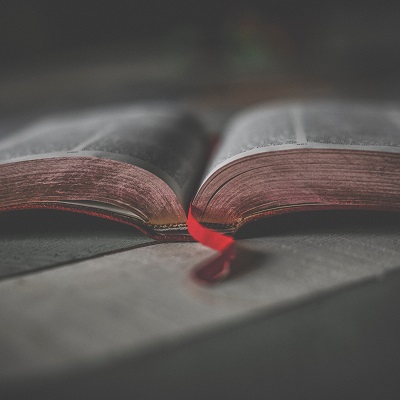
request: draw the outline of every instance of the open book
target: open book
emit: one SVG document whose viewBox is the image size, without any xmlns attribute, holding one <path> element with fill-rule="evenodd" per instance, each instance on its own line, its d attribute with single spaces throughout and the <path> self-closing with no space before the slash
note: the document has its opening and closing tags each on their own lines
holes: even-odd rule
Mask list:
<svg viewBox="0 0 400 400">
<path fill-rule="evenodd" d="M 309 210 L 344 209 L 400 210 L 400 108 L 385 104 L 373 104 L 326 100 L 322 101 L 304 101 L 262 105 L 237 115 L 228 125 L 219 142 L 213 147 L 201 123 L 196 117 L 173 106 L 138 106 L 100 110 L 78 114 L 43 119 L 0 140 L 0 210 L 51 208 L 90 214 L 128 223 L 159 240 L 190 240 L 187 230 L 187 212 L 191 202 L 195 219 L 205 226 L 226 233 L 233 233 L 247 222 L 278 213 Z"/>
</svg>

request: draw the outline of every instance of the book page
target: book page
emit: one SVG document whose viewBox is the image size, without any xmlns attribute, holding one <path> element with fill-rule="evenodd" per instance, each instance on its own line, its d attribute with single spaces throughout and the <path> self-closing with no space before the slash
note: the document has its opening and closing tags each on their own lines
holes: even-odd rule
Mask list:
<svg viewBox="0 0 400 400">
<path fill-rule="evenodd" d="M 301 148 L 351 149 L 360 150 L 400 152 L 400 108 L 394 105 L 382 104 L 355 103 L 347 101 L 326 101 L 284 103 L 273 105 L 263 105 L 239 115 L 228 125 L 220 145 L 206 173 L 206 177 L 228 163 L 242 157 L 263 152 Z"/>
<path fill-rule="evenodd" d="M 148 170 L 164 180 L 175 192 L 183 203 L 188 196 L 202 171 L 208 144 L 200 123 L 190 115 L 172 106 L 133 106 L 115 109 L 108 109 L 43 119 L 19 131 L 0 140 L 0 163 L 6 163 L 40 158 L 57 157 L 92 156 L 112 159 L 117 161 L 130 163 Z"/>
</svg>

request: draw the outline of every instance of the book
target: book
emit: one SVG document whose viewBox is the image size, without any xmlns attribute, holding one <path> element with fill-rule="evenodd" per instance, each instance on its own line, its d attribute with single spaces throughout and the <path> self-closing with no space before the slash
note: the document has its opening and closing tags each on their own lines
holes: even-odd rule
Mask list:
<svg viewBox="0 0 400 400">
<path fill-rule="evenodd" d="M 194 113 L 173 105 L 141 105 L 125 106 L 43 118 L 3 138 L 0 142 L 0 211 L 48 208 L 78 212 L 110 219 L 133 225 L 156 240 L 192 240 L 188 233 L 187 216 L 190 203 L 194 220 L 204 226 L 223 233 L 233 234 L 246 223 L 269 216 L 288 212 L 333 209 L 354 209 L 400 211 L 400 108 L 390 104 L 326 99 L 281 102 L 259 105 L 238 114 L 227 125 L 218 143 L 214 147 L 206 130 Z"/>
</svg>

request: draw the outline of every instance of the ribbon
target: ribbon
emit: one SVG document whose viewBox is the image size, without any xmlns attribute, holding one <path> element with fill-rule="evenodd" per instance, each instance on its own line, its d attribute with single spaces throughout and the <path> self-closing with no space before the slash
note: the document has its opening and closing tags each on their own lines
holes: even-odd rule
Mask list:
<svg viewBox="0 0 400 400">
<path fill-rule="evenodd" d="M 213 258 L 198 266 L 193 270 L 192 275 L 195 279 L 205 283 L 214 283 L 228 276 L 231 270 L 231 264 L 235 257 L 235 240 L 231 237 L 205 227 L 199 223 L 193 215 L 193 206 L 190 205 L 187 221 L 189 234 L 197 241 L 210 248 L 216 250 L 220 253 L 218 256 Z"/>
</svg>

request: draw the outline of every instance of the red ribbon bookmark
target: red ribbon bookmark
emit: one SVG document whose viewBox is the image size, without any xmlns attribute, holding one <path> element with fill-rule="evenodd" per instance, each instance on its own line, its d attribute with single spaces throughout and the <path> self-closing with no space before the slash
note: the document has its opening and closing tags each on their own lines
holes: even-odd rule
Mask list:
<svg viewBox="0 0 400 400">
<path fill-rule="evenodd" d="M 217 256 L 196 267 L 192 273 L 193 277 L 202 282 L 207 283 L 214 283 L 226 277 L 230 272 L 231 263 L 235 257 L 235 240 L 231 237 L 205 227 L 199 223 L 193 215 L 193 206 L 190 205 L 187 222 L 189 233 L 194 239 L 204 245 L 220 252 L 221 253 Z"/>
</svg>

